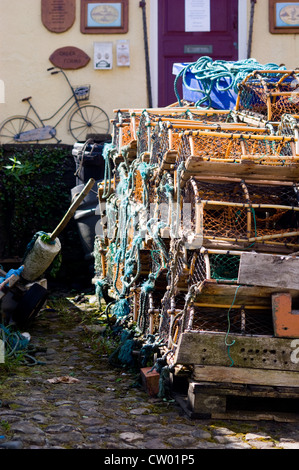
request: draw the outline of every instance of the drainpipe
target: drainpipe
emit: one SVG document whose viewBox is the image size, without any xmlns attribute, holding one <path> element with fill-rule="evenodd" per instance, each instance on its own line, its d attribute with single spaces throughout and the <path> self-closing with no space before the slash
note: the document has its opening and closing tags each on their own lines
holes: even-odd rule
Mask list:
<svg viewBox="0 0 299 470">
<path fill-rule="evenodd" d="M 144 44 L 145 51 L 146 73 L 147 90 L 148 100 L 148 104 L 149 108 L 152 108 L 152 101 L 151 84 L 150 69 L 149 60 L 148 41 L 147 32 L 146 11 L 146 1 L 140 1 L 138 5 L 142 8 L 143 20 Z"/>
<path fill-rule="evenodd" d="M 250 19 L 249 32 L 248 41 L 247 58 L 249 59 L 251 56 L 252 38 L 253 31 L 254 13 L 255 5 L 257 2 L 257 0 L 251 0 L 251 4 Z"/>
</svg>

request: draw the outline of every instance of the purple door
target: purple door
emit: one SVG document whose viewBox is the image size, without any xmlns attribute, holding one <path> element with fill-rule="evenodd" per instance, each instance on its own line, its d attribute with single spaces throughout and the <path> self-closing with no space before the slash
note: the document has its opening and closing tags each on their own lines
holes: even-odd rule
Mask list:
<svg viewBox="0 0 299 470">
<path fill-rule="evenodd" d="M 220 60 L 233 61 L 238 60 L 238 0 L 210 0 L 210 31 L 206 32 L 185 32 L 185 0 L 158 0 L 158 106 L 162 107 L 168 105 L 177 101 L 174 90 L 174 84 L 175 76 L 172 72 L 173 64 L 175 63 L 196 62 L 200 57 L 205 56 L 211 57 L 214 60 Z M 189 24 L 193 22 L 191 13 L 191 19 L 189 10 Z M 178 90 L 182 98 L 182 92 L 178 82 Z"/>
</svg>

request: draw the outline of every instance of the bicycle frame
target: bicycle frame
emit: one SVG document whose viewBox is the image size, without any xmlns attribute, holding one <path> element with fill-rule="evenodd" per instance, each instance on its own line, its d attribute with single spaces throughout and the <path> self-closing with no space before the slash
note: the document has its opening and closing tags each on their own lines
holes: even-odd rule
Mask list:
<svg viewBox="0 0 299 470">
<path fill-rule="evenodd" d="M 53 138 L 60 142 L 56 135 L 56 128 L 66 116 L 68 113 L 68 130 L 74 139 L 81 140 L 88 134 L 94 134 L 108 133 L 109 129 L 109 116 L 98 106 L 88 103 L 89 99 L 90 85 L 72 87 L 71 83 L 63 70 L 56 67 L 52 67 L 47 70 L 53 70 L 51 74 L 62 73 L 71 91 L 71 95 L 51 116 L 41 117 L 35 106 L 31 102 L 31 97 L 24 98 L 22 101 L 27 103 L 27 107 L 23 116 L 12 116 L 4 121 L 0 125 L 1 138 L 2 142 L 25 142 L 45 140 Z"/>
<path fill-rule="evenodd" d="M 50 73 L 53 74 L 62 73 L 64 76 L 69 86 L 72 91 L 72 94 L 65 103 L 50 116 L 50 117 L 42 119 L 39 115 L 37 111 L 30 101 L 30 98 L 25 100 L 29 101 L 28 102 L 28 107 L 29 105 L 27 112 L 25 116 L 27 118 L 31 110 L 33 111 L 39 122 L 44 128 L 45 126 L 45 122 L 49 121 L 55 117 L 71 100 L 74 100 L 58 121 L 57 121 L 55 125 L 51 126 L 54 130 L 75 105 L 79 109 L 80 109 L 80 105 L 75 93 L 64 71 L 60 69 L 59 71 L 55 71 Z M 51 68 L 47 71 L 55 69 L 54 68 L 54 67 Z M 83 119 L 85 120 L 83 114 L 81 114 Z"/>
</svg>

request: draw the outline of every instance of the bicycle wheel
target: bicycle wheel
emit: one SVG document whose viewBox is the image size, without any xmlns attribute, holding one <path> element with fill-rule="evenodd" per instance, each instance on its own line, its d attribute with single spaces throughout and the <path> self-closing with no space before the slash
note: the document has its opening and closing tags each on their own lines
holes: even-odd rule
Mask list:
<svg viewBox="0 0 299 470">
<path fill-rule="evenodd" d="M 27 117 L 23 116 L 16 116 L 9 118 L 2 123 L 0 129 L 0 144 L 19 143 L 23 143 L 19 138 L 20 134 L 23 132 L 35 129 L 38 127 L 34 121 Z"/>
<path fill-rule="evenodd" d="M 86 134 L 104 134 L 109 132 L 110 122 L 107 114 L 99 107 L 92 105 L 85 105 L 76 110 L 71 116 L 69 122 L 69 129 L 73 137 L 78 141 L 86 141 Z"/>
</svg>

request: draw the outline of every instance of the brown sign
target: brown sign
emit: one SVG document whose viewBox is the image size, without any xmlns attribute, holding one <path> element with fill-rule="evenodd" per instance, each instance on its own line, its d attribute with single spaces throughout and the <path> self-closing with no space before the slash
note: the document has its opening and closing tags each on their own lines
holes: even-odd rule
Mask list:
<svg viewBox="0 0 299 470">
<path fill-rule="evenodd" d="M 41 13 L 42 21 L 44 25 L 48 30 L 52 32 L 59 33 L 63 32 L 69 29 L 73 24 L 75 20 L 76 12 L 76 0 L 41 0 Z"/>
<path fill-rule="evenodd" d="M 84 67 L 90 61 L 90 57 L 82 50 L 78 48 L 72 46 L 63 47 L 58 49 L 53 52 L 49 58 L 53 65 L 62 69 L 76 69 Z"/>
</svg>

